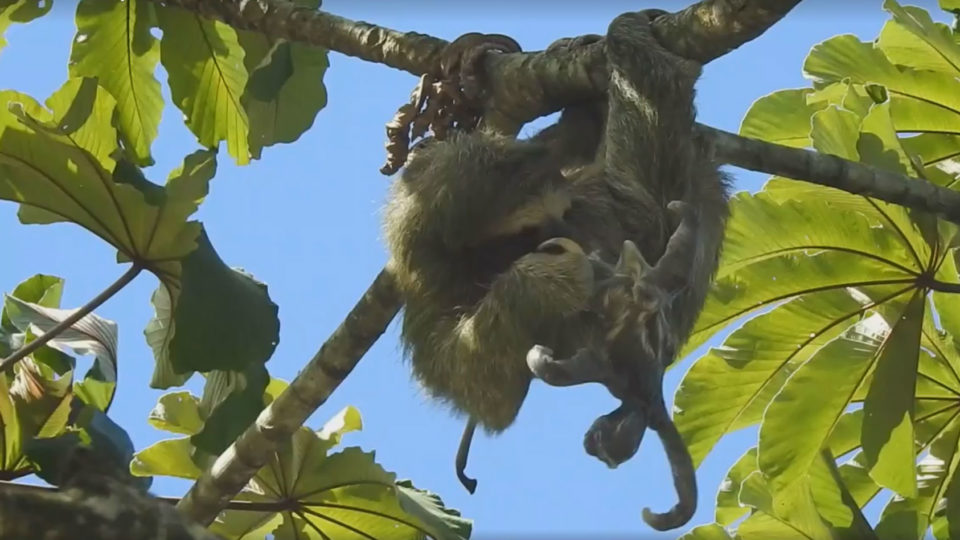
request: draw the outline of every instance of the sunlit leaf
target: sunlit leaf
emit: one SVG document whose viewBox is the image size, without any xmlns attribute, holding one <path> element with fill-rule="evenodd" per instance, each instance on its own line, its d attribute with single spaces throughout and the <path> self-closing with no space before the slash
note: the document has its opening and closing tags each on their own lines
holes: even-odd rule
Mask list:
<svg viewBox="0 0 960 540">
<path fill-rule="evenodd" d="M 162 440 L 153 444 L 136 453 L 130 465 L 130 469 L 133 474 L 140 476 L 169 476 L 183 478 L 192 480 L 197 478 L 202 474 L 202 470 L 195 464 L 191 457 L 194 448 L 188 438 Z"/>
<path fill-rule="evenodd" d="M 760 470 L 769 478 L 771 489 L 776 493 L 787 491 L 794 484 L 802 479 L 820 452 L 860 384 L 873 366 L 882 341 L 890 331 L 888 324 L 877 314 L 866 318 L 826 345 L 790 378 L 768 408 L 764 416 L 759 435 L 758 462 Z M 829 388 L 830 392 L 823 392 L 822 388 Z"/>
<path fill-rule="evenodd" d="M 821 459 L 814 462 L 811 468 L 809 479 L 810 490 L 817 511 L 829 525 L 833 531 L 833 537 L 837 540 L 876 540 L 876 535 L 863 515 L 856 501 L 848 490 L 830 452 L 824 450 L 821 454 Z"/>
<path fill-rule="evenodd" d="M 220 141 L 226 140 L 228 151 L 238 165 L 245 165 L 250 161 L 249 136 L 249 121 L 241 100 L 249 76 L 243 64 L 244 51 L 238 43 L 236 31 L 225 24 L 201 17 L 179 8 L 155 5 L 163 36 L 161 40 L 161 62 L 167 72 L 173 102 L 183 112 L 187 125 L 205 148 L 215 148 Z"/>
<path fill-rule="evenodd" d="M 20 215 L 23 223 L 48 223 L 64 220 L 78 224 L 115 246 L 126 260 L 135 260 L 157 273 L 164 269 L 162 261 L 176 261 L 194 249 L 200 224 L 185 221 L 195 210 L 198 202 L 171 188 L 163 199 L 152 204 L 141 191 L 126 183 L 115 181 L 113 173 L 117 163 L 110 157 L 116 149 L 116 133 L 111 123 L 115 100 L 90 79 L 71 79 L 47 101 L 53 112 L 46 111 L 30 97 L 11 91 L 0 92 L 0 198 L 23 203 Z"/>
<path fill-rule="evenodd" d="M 414 489 L 409 483 L 397 483 L 394 475 L 385 471 L 373 461 L 373 455 L 352 447 L 327 456 L 330 441 L 306 428 L 300 428 L 289 443 L 281 448 L 273 461 L 260 470 L 237 499 L 254 502 L 287 501 L 291 509 L 280 512 L 284 519 L 272 532 L 278 538 L 292 538 L 306 530 L 320 531 L 329 538 L 357 535 L 367 538 L 418 539 L 426 535 L 439 540 L 454 540 L 469 537 L 470 523 L 444 507 L 436 495 Z M 276 523 L 275 512 L 255 512 L 262 517 L 253 517 L 254 512 L 227 510 L 220 515 L 211 528 L 215 532 L 233 537 L 251 529 L 263 530 L 266 523 Z"/>
<path fill-rule="evenodd" d="M 733 538 L 722 526 L 715 524 L 710 524 L 697 527 L 680 537 L 679 540 L 733 540 Z"/>
<path fill-rule="evenodd" d="M 927 11 L 911 6 L 903 7 L 894 0 L 885 0 L 882 7 L 893 15 L 893 19 L 885 24 L 877 40 L 877 45 L 893 63 L 917 69 L 926 69 L 954 75 L 960 74 L 960 45 L 954 39 L 950 28 L 946 25 L 934 22 Z"/>
<path fill-rule="evenodd" d="M 81 0 L 77 5 L 77 34 L 74 40 L 70 60 L 70 76 L 96 77 L 100 85 L 116 99 L 119 131 L 131 158 L 139 165 L 151 165 L 153 161 L 150 152 L 151 143 L 156 137 L 164 104 L 159 83 L 154 76 L 160 56 L 158 41 L 150 34 L 152 6 L 143 0 Z"/>
<path fill-rule="evenodd" d="M 200 413 L 198 399 L 187 391 L 167 393 L 159 398 L 158 402 L 149 414 L 148 422 L 156 428 L 175 433 L 181 434 L 192 435 L 199 432 L 202 428 L 204 420 Z"/>
<path fill-rule="evenodd" d="M 919 344 L 924 311 L 924 297 L 916 293 L 907 305 L 898 321 L 892 322 L 892 329 L 885 341 L 876 363 L 872 382 L 864 404 L 864 415 L 862 440 L 865 458 L 871 467 L 871 476 L 882 486 L 889 488 L 906 497 L 916 496 L 916 482 L 913 471 L 915 460 L 914 447 L 913 416 L 914 392 L 916 384 Z"/>
<path fill-rule="evenodd" d="M 746 477 L 757 470 L 756 453 L 756 446 L 746 452 L 729 470 L 718 491 L 716 502 L 715 519 L 719 525 L 729 525 L 749 512 L 749 508 L 741 505 L 739 500 L 741 484 Z"/>
</svg>

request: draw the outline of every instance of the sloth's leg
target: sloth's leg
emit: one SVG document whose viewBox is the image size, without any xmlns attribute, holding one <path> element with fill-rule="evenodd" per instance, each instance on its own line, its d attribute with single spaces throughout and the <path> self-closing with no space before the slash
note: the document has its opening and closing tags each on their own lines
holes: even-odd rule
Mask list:
<svg viewBox="0 0 960 540">
<path fill-rule="evenodd" d="M 527 354 L 526 360 L 529 368 L 533 374 L 551 386 L 569 386 L 593 382 L 606 384 L 613 375 L 606 357 L 605 353 L 589 348 L 582 348 L 569 358 L 561 359 L 554 358 L 552 349 L 539 345 L 534 345 Z"/>
</svg>

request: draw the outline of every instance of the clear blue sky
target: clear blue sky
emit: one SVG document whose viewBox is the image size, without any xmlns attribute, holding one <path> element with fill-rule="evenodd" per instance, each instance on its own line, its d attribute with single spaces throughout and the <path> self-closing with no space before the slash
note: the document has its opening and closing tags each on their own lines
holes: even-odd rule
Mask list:
<svg viewBox="0 0 960 540">
<path fill-rule="evenodd" d="M 262 160 L 238 169 L 222 150 L 219 172 L 198 214 L 223 260 L 244 268 L 269 285 L 270 296 L 280 306 L 281 340 L 268 366 L 272 375 L 289 381 L 343 318 L 382 267 L 387 257 L 380 235 L 380 212 L 390 180 L 377 172 L 384 159 L 384 126 L 412 89 L 416 79 L 407 74 L 333 53 L 326 79 L 329 101 L 310 131 L 294 144 L 266 149 Z M 360 408 L 364 431 L 347 436 L 346 444 L 376 450 L 378 461 L 401 477 L 440 494 L 446 503 L 475 521 L 474 538 L 676 538 L 683 531 L 653 534 L 639 518 L 642 506 L 665 511 L 675 500 L 667 463 L 655 437 L 649 433 L 638 455 L 614 471 L 582 452 L 582 435 L 593 419 L 616 405 L 601 387 L 549 388 L 535 382 L 516 424 L 498 438 L 479 437 L 474 443 L 468 472 L 480 480 L 476 495 L 467 495 L 453 473 L 453 459 L 463 422 L 427 399 L 412 380 L 398 348 L 396 321 L 309 424 L 316 428 L 347 404 Z M 879 0 L 807 0 L 760 38 L 707 66 L 698 87 L 699 122 L 735 132 L 752 101 L 777 89 L 807 86 L 800 69 L 811 46 L 835 34 L 852 33 L 867 41 L 875 37 L 887 18 Z M 482 2 L 327 0 L 324 8 L 333 13 L 402 30 L 413 30 L 451 39 L 468 30 L 512 34 L 527 51 L 541 49 L 558 37 L 604 32 L 608 22 L 620 12 L 654 6 L 677 10 L 690 2 L 652 2 L 490 1 Z M 0 270 L 0 291 L 8 292 L 20 281 L 38 272 L 66 278 L 63 307 L 78 307 L 124 272 L 114 261 L 115 250 L 74 225 L 21 226 L 16 219 L 16 205 L 0 201 L 0 234 L 4 255 Z M 154 360 L 141 332 L 152 314 L 148 298 L 158 282 L 146 273 L 97 311 L 120 324 L 120 384 L 111 417 L 128 430 L 138 449 L 170 435 L 150 428 L 145 419 L 161 393 L 147 387 Z M 7 31 L 8 46 L 0 52 L 0 86 L 25 92 L 42 101 L 65 80 L 75 2 L 59 1 L 45 19 Z M 700 507 L 690 526 L 712 522 L 715 493 L 728 468 L 756 438 L 752 430 L 726 437 L 699 469 Z M 172 106 L 165 111 L 148 176 L 159 183 L 197 145 Z M 757 190 L 766 177 L 735 169 L 738 190 Z M 181 496 L 188 484 L 179 480 L 157 479 L 154 493 Z M 696 354 L 667 374 L 666 391 L 669 397 Z M 906 2 L 931 10 L 937 20 L 948 20 L 932 0 Z M 187 385 L 198 393 L 199 376 Z"/>
</svg>

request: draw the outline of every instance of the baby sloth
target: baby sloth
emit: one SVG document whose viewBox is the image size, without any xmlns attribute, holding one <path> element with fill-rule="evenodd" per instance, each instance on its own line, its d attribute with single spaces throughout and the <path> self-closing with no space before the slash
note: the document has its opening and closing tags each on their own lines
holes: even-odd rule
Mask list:
<svg viewBox="0 0 960 540">
<path fill-rule="evenodd" d="M 678 343 L 670 337 L 669 321 L 663 309 L 670 301 L 670 297 L 683 288 L 689 266 L 694 262 L 690 256 L 696 237 L 697 216 L 690 205 L 680 201 L 672 201 L 667 208 L 680 215 L 680 223 L 668 242 L 665 253 L 653 268 L 649 265 L 633 242 L 625 240 L 618 263 L 612 267 L 593 254 L 589 257 L 596 268 L 598 294 L 592 309 L 601 316 L 602 324 L 590 342 L 569 358 L 554 358 L 552 349 L 538 344 L 527 354 L 527 364 L 537 377 L 554 386 L 567 386 L 592 382 L 603 384 L 622 403 L 616 410 L 597 419 L 585 435 L 584 444 L 587 453 L 599 458 L 613 468 L 635 455 L 647 426 L 657 431 L 670 462 L 679 501 L 670 512 L 659 514 L 644 508 L 643 519 L 656 530 L 676 528 L 690 520 L 696 508 L 697 491 L 695 473 L 691 457 L 665 406 L 662 391 L 663 369 L 674 357 Z"/>
</svg>

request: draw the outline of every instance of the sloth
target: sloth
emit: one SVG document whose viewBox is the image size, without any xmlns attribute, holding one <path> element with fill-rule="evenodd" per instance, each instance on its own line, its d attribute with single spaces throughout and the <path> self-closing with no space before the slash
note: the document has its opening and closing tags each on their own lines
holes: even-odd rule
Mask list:
<svg viewBox="0 0 960 540">
<path fill-rule="evenodd" d="M 609 330 L 609 316 L 595 308 L 603 270 L 619 260 L 624 241 L 631 241 L 645 261 L 660 261 L 673 231 L 670 201 L 681 201 L 696 218 L 680 268 L 665 268 L 662 273 L 683 279 L 652 295 L 660 299 L 647 319 L 657 321 L 646 334 L 664 367 L 673 361 L 678 347 L 686 340 L 701 309 L 717 265 L 728 208 L 729 181 L 713 161 L 709 144 L 694 134 L 694 85 L 701 71 L 700 65 L 667 52 L 653 37 L 650 22 L 663 11 L 651 10 L 621 14 L 608 27 L 604 45 L 610 73 L 607 99 L 566 107 L 556 123 L 528 139 L 518 140 L 479 129 L 426 140 L 413 148 L 397 182 L 393 183 L 384 214 L 384 236 L 391 255 L 388 265 L 405 302 L 400 338 L 416 379 L 436 398 L 469 418 L 457 462 L 462 481 L 468 440 L 477 424 L 490 434 L 502 432 L 514 422 L 534 376 L 525 359 L 534 345 L 548 345 L 552 358 L 572 358 L 582 349 L 597 350 L 597 337 Z M 649 419 L 643 417 L 647 409 L 634 405 L 601 417 L 598 433 L 614 434 L 621 427 L 639 442 Z M 613 462 L 631 457 L 629 436 L 593 438 L 601 444 L 626 446 L 627 451 L 595 449 L 593 454 Z M 659 378 L 654 374 L 648 384 L 628 386 L 633 391 L 652 392 L 635 403 L 662 403 Z M 559 47 L 578 47 L 599 39 L 597 35 L 559 41 Z M 672 516 L 660 526 L 681 526 Z"/>
</svg>

